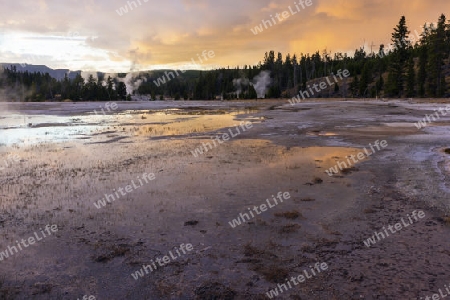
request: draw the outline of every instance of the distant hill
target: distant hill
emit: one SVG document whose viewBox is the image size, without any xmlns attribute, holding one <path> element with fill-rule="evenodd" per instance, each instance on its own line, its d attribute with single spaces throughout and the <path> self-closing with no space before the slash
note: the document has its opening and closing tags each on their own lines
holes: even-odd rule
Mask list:
<svg viewBox="0 0 450 300">
<path fill-rule="evenodd" d="M 69 78 L 73 79 L 77 76 L 76 75 L 81 73 L 81 71 L 72 71 L 68 69 L 52 69 L 44 65 L 18 64 L 20 63 L 0 63 L 0 65 L 4 68 L 11 68 L 11 66 L 15 66 L 18 72 L 25 72 L 27 71 L 31 73 L 38 72 L 44 73 L 49 73 L 50 76 L 58 80 L 60 80 L 64 78 L 65 74 L 69 74 L 68 75 Z"/>
</svg>

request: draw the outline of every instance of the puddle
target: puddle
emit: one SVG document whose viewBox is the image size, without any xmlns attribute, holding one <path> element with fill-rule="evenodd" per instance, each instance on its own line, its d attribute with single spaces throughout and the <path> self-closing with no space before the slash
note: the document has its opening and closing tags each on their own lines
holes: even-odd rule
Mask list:
<svg viewBox="0 0 450 300">
<path fill-rule="evenodd" d="M 312 132 L 307 132 L 306 135 L 309 136 L 338 136 L 339 134 L 332 132 L 326 132 L 310 131 Z"/>
<path fill-rule="evenodd" d="M 27 146 L 44 143 L 67 142 L 76 139 L 89 139 L 93 137 L 101 137 L 107 133 L 116 133 L 122 135 L 122 138 L 133 136 L 161 137 L 203 133 L 226 127 L 235 127 L 241 122 L 236 119 L 238 115 L 251 113 L 257 110 L 247 108 L 226 110 L 227 109 L 203 109 L 195 108 L 183 109 L 173 108 L 175 109 L 151 110 L 127 110 L 113 114 L 97 115 L 93 112 L 88 112 L 73 116 L 57 116 L 50 114 L 31 114 L 23 115 L 15 113 L 4 116 L 0 119 L 0 146 L 10 146 L 15 144 L 21 146 Z M 245 119 L 254 122 L 259 122 L 259 119 L 250 117 Z"/>
<path fill-rule="evenodd" d="M 141 121 L 144 120 L 154 122 L 154 124 L 148 124 L 132 127 L 133 135 L 154 137 L 169 136 L 177 136 L 191 134 L 205 133 L 227 127 L 237 127 L 241 122 L 236 120 L 238 112 L 226 113 L 228 112 L 220 112 L 216 114 L 212 112 L 208 112 L 208 114 L 182 114 L 184 113 L 168 114 L 160 112 L 141 116 Z M 143 123 L 138 121 L 136 124 Z"/>
<path fill-rule="evenodd" d="M 414 123 L 413 122 L 407 123 L 409 122 L 397 122 L 395 123 L 382 123 L 386 126 L 391 127 L 406 128 L 404 127 L 409 128 L 413 127 L 416 128 Z"/>
<path fill-rule="evenodd" d="M 418 134 L 418 131 L 414 124 L 408 123 L 387 123 L 383 126 L 374 126 L 348 127 L 342 135 L 359 135 L 357 136 L 364 135 L 383 136 L 406 135 L 411 135 Z"/>
</svg>

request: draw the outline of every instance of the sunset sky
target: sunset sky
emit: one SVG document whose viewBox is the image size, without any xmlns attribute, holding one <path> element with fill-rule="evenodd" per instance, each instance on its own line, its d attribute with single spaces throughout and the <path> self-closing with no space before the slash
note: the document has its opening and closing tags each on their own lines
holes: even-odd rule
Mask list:
<svg viewBox="0 0 450 300">
<path fill-rule="evenodd" d="M 270 50 L 293 54 L 308 53 L 327 48 L 330 52 L 352 52 L 366 43 L 365 47 L 368 52 L 373 41 L 375 51 L 381 43 L 390 43 L 390 34 L 402 15 L 406 16 L 409 29 L 420 31 L 424 22 L 435 22 L 440 14 L 450 12 L 450 0 L 311 0 L 313 5 L 301 7 L 298 0 L 170 0 L 135 0 L 136 8 L 131 1 L 117 0 L 3 0 L 0 12 L 0 62 L 9 62 L 47 65 L 53 68 L 66 68 L 76 70 L 112 72 L 164 68 L 192 69 L 192 58 L 204 69 L 257 63 L 263 59 L 264 53 Z M 289 17 L 256 35 L 250 31 L 272 16 L 288 11 Z M 214 51 L 215 57 L 201 64 L 196 56 L 205 50 Z M 126 5 L 128 13 L 119 10 Z M 289 13 L 289 6 L 296 14 Z"/>
</svg>

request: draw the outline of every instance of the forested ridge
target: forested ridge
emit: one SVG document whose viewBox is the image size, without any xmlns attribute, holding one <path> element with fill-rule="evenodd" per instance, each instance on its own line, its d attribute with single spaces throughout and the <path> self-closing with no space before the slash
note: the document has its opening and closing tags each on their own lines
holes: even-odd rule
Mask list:
<svg viewBox="0 0 450 300">
<path fill-rule="evenodd" d="M 390 45 L 380 45 L 375 49 L 363 47 L 355 50 L 352 56 L 342 53 L 329 53 L 326 49 L 310 54 L 284 54 L 273 51 L 266 52 L 261 62 L 257 65 L 201 71 L 158 70 L 114 75 L 99 73 L 92 74 L 84 78 L 79 72 L 72 79 L 67 76 L 60 80 L 53 78 L 47 73 L 21 71 L 15 66 L 6 67 L 0 77 L 0 87 L 4 101 L 45 101 L 49 100 L 94 101 L 131 100 L 133 95 L 144 95 L 151 100 L 170 99 L 193 99 L 197 100 L 234 99 L 254 99 L 258 97 L 275 98 L 290 98 L 305 90 L 312 84 L 341 70 L 348 70 L 351 76 L 314 95 L 314 97 L 343 97 L 348 98 L 387 97 L 430 97 L 437 98 L 450 96 L 449 90 L 450 72 L 450 24 L 443 13 L 436 23 L 425 24 L 418 36 L 409 30 L 406 18 L 402 16 L 392 32 Z M 267 74 L 266 78 L 260 74 Z"/>
</svg>

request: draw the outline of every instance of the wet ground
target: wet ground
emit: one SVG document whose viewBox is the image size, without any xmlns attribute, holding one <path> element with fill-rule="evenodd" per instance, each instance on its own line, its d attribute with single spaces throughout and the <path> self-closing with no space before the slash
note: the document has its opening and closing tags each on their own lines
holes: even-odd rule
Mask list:
<svg viewBox="0 0 450 300">
<path fill-rule="evenodd" d="M 280 294 L 277 299 L 416 299 L 433 295 L 450 283 L 448 174 L 450 169 L 449 140 L 450 117 L 442 117 L 419 131 L 414 124 L 439 107 L 446 107 L 444 103 L 427 104 L 402 101 L 312 101 L 292 106 L 285 101 L 209 102 L 118 102 L 118 108 L 103 114 L 104 103 L 0 103 L 0 253 L 21 240 L 32 236 L 47 224 L 57 224 L 58 232 L 0 261 L 0 299 L 80 299 L 85 295 L 92 295 L 99 299 L 268 299 L 267 292 L 319 262 L 330 266 L 327 270 Z M 426 217 L 369 247 L 363 243 L 374 234 L 410 215 L 415 210 L 424 212 Z M 192 250 L 136 280 L 133 276 L 145 265 L 179 249 L 182 243 L 193 245 Z M 350 158 L 377 141 L 387 141 L 387 147 L 350 166 Z M 248 209 L 271 201 L 280 192 L 289 192 L 290 198 L 252 217 Z M 93 204 L 140 180 L 139 184 L 99 209 Z M 332 177 L 325 172 L 338 163 L 347 162 L 348 167 Z M 234 228 L 229 223 L 245 213 L 249 215 L 248 221 Z M 143 180 L 143 173 L 155 174 L 155 179 L 147 182 Z"/>
</svg>

